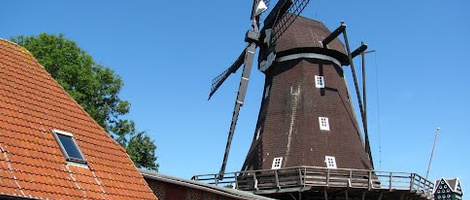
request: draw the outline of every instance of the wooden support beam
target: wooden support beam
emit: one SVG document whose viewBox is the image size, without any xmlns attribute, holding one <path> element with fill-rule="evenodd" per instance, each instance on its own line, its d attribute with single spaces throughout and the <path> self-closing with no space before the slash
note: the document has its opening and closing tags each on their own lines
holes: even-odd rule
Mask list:
<svg viewBox="0 0 470 200">
<path fill-rule="evenodd" d="M 345 31 L 346 27 L 345 23 L 343 22 L 342 22 L 340 27 L 339 27 L 336 29 L 328 36 L 322 41 L 322 43 L 325 49 L 327 46 L 327 45 L 342 33 Z"/>
<path fill-rule="evenodd" d="M 328 167 L 327 171 L 326 182 L 326 186 L 328 187 L 329 186 L 330 176 L 330 170 Z"/>
<path fill-rule="evenodd" d="M 258 185 L 258 181 L 256 175 L 256 173 L 253 173 L 254 184 L 254 188 L 255 190 L 259 190 Z"/>
<path fill-rule="evenodd" d="M 324 200 L 328 200 L 328 195 L 327 190 L 325 187 L 324 194 Z"/>
<path fill-rule="evenodd" d="M 362 200 L 365 200 L 366 192 L 363 192 L 362 195 Z"/>
<path fill-rule="evenodd" d="M 364 125 L 364 113 L 362 99 L 363 101 L 363 96 L 361 96 L 361 91 L 360 93 L 358 82 L 354 64 L 349 42 L 346 29 L 343 33 L 344 43 L 345 43 L 348 57 L 350 63 L 349 63 L 352 75 L 356 93 L 357 99 L 362 121 L 364 131 L 366 128 Z M 373 165 L 372 159 L 370 159 L 371 164 Z M 344 25 L 344 22 L 342 22 L 342 25 Z M 359 130 L 358 130 L 359 132 L 361 131 Z"/>
<path fill-rule="evenodd" d="M 345 190 L 345 200 L 349 200 L 348 190 Z"/>
<path fill-rule="evenodd" d="M 275 174 L 276 185 L 278 189 L 281 189 L 279 181 L 278 171 L 276 169 Z"/>
<path fill-rule="evenodd" d="M 359 55 L 363 53 L 367 48 L 368 47 L 367 44 L 363 43 L 362 43 L 360 47 L 359 47 L 350 54 L 352 54 L 352 58 L 354 58 Z"/>
</svg>

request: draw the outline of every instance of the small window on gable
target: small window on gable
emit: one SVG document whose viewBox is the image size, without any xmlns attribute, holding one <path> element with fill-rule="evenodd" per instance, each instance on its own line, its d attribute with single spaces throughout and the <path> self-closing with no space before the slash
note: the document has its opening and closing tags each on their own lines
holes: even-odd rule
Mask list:
<svg viewBox="0 0 470 200">
<path fill-rule="evenodd" d="M 258 128 L 256 135 L 256 140 L 258 140 L 260 135 L 261 129 L 262 128 Z"/>
<path fill-rule="evenodd" d="M 329 125 L 329 121 L 327 117 L 319 117 L 319 122 L 320 130 L 324 130 L 329 131 L 330 129 Z"/>
<path fill-rule="evenodd" d="M 325 156 L 325 162 L 327 166 L 327 168 L 336 169 L 337 167 L 335 159 L 335 157 L 331 156 Z"/>
<path fill-rule="evenodd" d="M 315 75 L 315 84 L 316 88 L 325 88 L 325 85 L 324 76 L 319 76 Z"/>
<path fill-rule="evenodd" d="M 281 167 L 283 158 L 281 157 L 278 157 L 274 158 L 272 165 L 272 169 L 280 169 Z"/>
<path fill-rule="evenodd" d="M 86 163 L 86 162 L 71 133 L 63 131 L 57 130 L 53 130 L 54 136 L 61 149 L 62 152 L 67 161 L 78 163 L 82 163 L 82 164 Z"/>
</svg>

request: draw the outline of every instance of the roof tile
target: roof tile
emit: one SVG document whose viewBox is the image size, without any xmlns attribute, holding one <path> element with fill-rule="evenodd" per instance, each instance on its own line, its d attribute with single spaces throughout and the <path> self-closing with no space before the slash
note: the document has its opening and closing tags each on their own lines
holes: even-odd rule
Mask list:
<svg viewBox="0 0 470 200">
<path fill-rule="evenodd" d="M 121 146 L 110 137 L 83 109 L 79 104 L 68 95 L 65 91 L 46 71 L 26 49 L 0 38 L 0 194 L 5 195 L 30 198 L 57 199 L 156 199 L 138 171 Z M 65 159 L 52 133 L 55 128 L 72 133 L 87 162 L 87 166 L 77 166 L 69 164 Z"/>
</svg>

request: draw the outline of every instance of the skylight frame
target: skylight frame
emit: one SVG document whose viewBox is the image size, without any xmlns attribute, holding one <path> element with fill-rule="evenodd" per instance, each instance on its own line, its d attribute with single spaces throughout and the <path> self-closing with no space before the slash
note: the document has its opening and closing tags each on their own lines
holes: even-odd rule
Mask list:
<svg viewBox="0 0 470 200">
<path fill-rule="evenodd" d="M 55 139 L 67 162 L 77 163 L 82 164 L 87 164 L 87 162 L 84 156 L 84 155 L 77 144 L 77 143 L 72 133 L 60 130 L 55 129 L 52 131 Z M 79 158 L 71 157 L 68 153 L 61 140 L 60 141 L 59 135 L 60 135 L 71 138 L 73 144 L 78 152 L 79 156 L 80 154 L 81 159 Z"/>
</svg>

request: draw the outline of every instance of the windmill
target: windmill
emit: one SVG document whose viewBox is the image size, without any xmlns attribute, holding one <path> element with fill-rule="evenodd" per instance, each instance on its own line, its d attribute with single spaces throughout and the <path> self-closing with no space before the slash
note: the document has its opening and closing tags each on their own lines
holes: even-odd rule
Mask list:
<svg viewBox="0 0 470 200">
<path fill-rule="evenodd" d="M 242 52 L 235 62 L 227 69 L 218 76 L 212 80 L 212 84 L 211 91 L 209 95 L 209 100 L 212 96 L 229 76 L 230 74 L 234 73 L 243 65 L 242 75 L 236 99 L 230 127 L 225 151 L 219 178 L 222 179 L 224 174 L 231 146 L 231 143 L 237 122 L 240 109 L 244 102 L 249 79 L 255 52 L 261 41 L 261 42 L 270 44 L 278 38 L 303 10 L 309 2 L 311 0 L 280 0 L 275 6 L 265 20 L 263 30 L 260 30 L 260 24 L 261 14 L 267 10 L 269 5 L 270 1 L 254 0 L 251 15 L 252 29 L 247 32 L 245 39 L 248 45 Z M 293 15 L 285 15 L 289 11 L 295 14 Z"/>
<path fill-rule="evenodd" d="M 323 46 L 315 47 L 315 49 L 300 49 L 308 47 L 296 47 L 288 49 L 279 49 L 278 39 L 283 39 L 283 33 L 290 33 L 289 29 L 292 24 L 298 26 L 297 20 L 300 14 L 308 4 L 310 0 L 279 0 L 265 19 L 262 28 L 260 28 L 260 22 L 262 13 L 267 10 L 270 2 L 261 0 L 254 0 L 251 17 L 252 29 L 247 32 L 245 40 L 248 44 L 234 63 L 227 69 L 213 80 L 209 99 L 229 76 L 237 71 L 243 64 L 243 69 L 230 127 L 219 178 L 222 179 L 224 174 L 230 150 L 232 140 L 237 122 L 240 109 L 244 102 L 246 92 L 256 48 L 260 47 L 259 60 L 259 68 L 267 77 L 267 81 L 273 81 L 268 77 L 272 77 L 273 68 L 280 63 L 278 58 L 285 59 L 291 56 L 299 56 L 299 52 L 310 53 L 319 51 L 324 52 L 325 56 L 333 55 L 340 60 L 339 67 L 343 64 L 351 64 L 351 69 L 355 68 L 351 59 L 360 54 L 368 47 L 364 44 L 353 52 L 350 51 L 346 33 L 346 26 L 343 24 L 330 35 L 323 35 L 327 38 L 315 38 L 323 40 Z M 256 152 L 256 142 L 263 133 L 265 126 L 259 124 L 264 122 L 260 114 L 257 127 L 256 135 L 253 143 L 244 165 L 244 169 L 264 169 L 272 165 L 268 164 L 262 166 L 252 162 L 259 162 L 267 156 L 255 156 Z M 364 153 L 360 153 L 362 157 L 359 161 L 365 163 L 362 168 L 372 168 L 371 154 L 367 134 L 365 147 L 367 154 L 365 159 Z M 348 55 L 338 50 L 343 48 L 338 39 L 334 39 L 342 32 L 345 37 Z M 359 137 L 354 140 L 356 142 L 355 146 L 360 146 L 360 129 L 354 119 L 351 123 L 355 126 L 354 130 Z M 361 110 L 361 116 L 363 116 L 362 102 L 354 70 L 353 69 L 354 80 Z M 266 83 L 265 97 L 271 88 L 274 92 L 279 89 L 286 90 L 273 85 Z M 267 105 L 268 100 L 263 100 L 260 113 L 267 110 Z M 282 159 L 286 162 L 289 156 L 285 155 L 274 158 L 280 159 L 280 165 L 282 165 Z M 328 44 L 334 40 L 337 49 L 328 48 Z M 290 152 L 290 149 L 282 149 L 279 151 Z M 270 137 L 278 137 L 276 133 L 272 133 Z M 280 123 L 284 128 L 290 125 Z M 315 164 L 306 162 L 298 164 Z M 280 129 L 270 125 L 272 129 Z M 347 112 L 352 113 L 352 107 Z M 322 93 L 325 93 L 325 89 L 322 89 Z M 319 58 L 308 58 L 311 59 L 321 59 Z M 299 60 L 299 58 L 289 60 Z M 351 114 L 349 117 L 355 118 Z M 287 145 L 292 145 L 292 141 Z M 303 21 L 307 20 L 300 17 Z M 294 116 L 292 120 L 296 120 Z M 355 149 L 354 152 L 359 150 Z"/>
<path fill-rule="evenodd" d="M 270 1 L 254 0 L 251 15 L 252 29 L 247 32 L 245 40 L 248 44 L 234 63 L 227 69 L 213 80 L 209 100 L 228 77 L 243 66 L 240 82 L 221 168 L 218 174 L 195 175 L 192 179 L 217 184 L 231 184 L 238 189 L 281 199 L 385 199 L 432 199 L 433 183 L 416 173 L 381 171 L 374 170 L 367 126 L 365 75 L 365 54 L 374 51 L 366 51 L 367 45 L 363 43 L 353 52 L 350 47 L 345 22 L 331 32 L 323 23 L 299 16 L 310 1 L 306 0 L 279 0 L 264 19 L 262 28 L 260 23 L 262 13 L 268 10 Z M 226 173 L 225 170 L 240 109 L 244 101 L 256 49 L 259 49 L 258 62 L 258 69 L 265 74 L 265 82 L 260 109 L 251 145 L 241 171 Z M 346 82 L 344 70 L 346 66 L 350 68 L 362 124 L 358 121 Z M 362 96 L 353 60 L 358 55 L 362 55 Z M 343 35 L 343 43 L 338 37 Z"/>
</svg>

